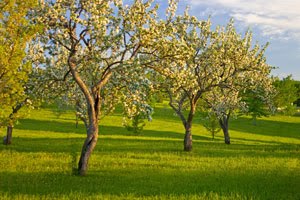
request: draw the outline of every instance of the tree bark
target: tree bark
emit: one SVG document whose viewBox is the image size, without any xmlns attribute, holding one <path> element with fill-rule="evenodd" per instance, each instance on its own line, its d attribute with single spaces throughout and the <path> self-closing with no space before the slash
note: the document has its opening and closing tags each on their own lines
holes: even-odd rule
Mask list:
<svg viewBox="0 0 300 200">
<path fill-rule="evenodd" d="M 191 133 L 192 128 L 192 124 L 193 118 L 195 114 L 196 108 L 196 104 L 193 99 L 191 100 L 190 101 L 190 109 L 189 114 L 187 120 L 184 125 L 185 129 L 184 146 L 184 151 L 192 151 L 192 131 Z"/>
<path fill-rule="evenodd" d="M 191 129 L 187 129 L 189 130 L 186 130 L 184 138 L 184 151 L 192 151 L 192 134 Z"/>
<path fill-rule="evenodd" d="M 12 142 L 12 136 L 13 126 L 12 125 L 8 125 L 7 128 L 7 133 L 5 138 L 4 136 L 4 141 L 3 141 L 5 145 L 10 145 Z"/>
<path fill-rule="evenodd" d="M 230 137 L 228 129 L 228 127 L 224 129 L 223 130 L 224 136 L 224 140 L 225 144 L 230 144 Z"/>
<path fill-rule="evenodd" d="M 219 122 L 224 134 L 224 140 L 225 144 L 230 144 L 229 126 L 229 120 L 230 114 L 227 114 L 229 115 L 223 117 L 223 118 L 219 120 Z"/>
<path fill-rule="evenodd" d="M 78 165 L 78 174 L 82 176 L 86 175 L 86 174 L 88 167 L 88 162 L 91 155 L 97 143 L 98 137 L 98 125 L 97 123 L 93 123 L 88 129 L 87 132 L 87 136 L 83 145 L 82 149 L 81 154 Z"/>
<path fill-rule="evenodd" d="M 75 56 L 76 52 L 76 41 L 72 46 L 72 50 L 70 53 L 68 61 L 69 67 L 70 70 L 74 79 L 84 95 L 87 103 L 88 123 L 84 120 L 87 131 L 87 136 L 82 147 L 81 155 L 78 164 L 78 174 L 82 176 L 86 175 L 88 167 L 88 162 L 91 155 L 97 143 L 98 137 L 98 118 L 100 110 L 101 103 L 100 102 L 100 84 L 105 84 L 101 81 L 99 85 L 92 87 L 90 91 L 89 88 L 80 76 L 80 75 L 76 68 L 77 65 Z"/>
</svg>

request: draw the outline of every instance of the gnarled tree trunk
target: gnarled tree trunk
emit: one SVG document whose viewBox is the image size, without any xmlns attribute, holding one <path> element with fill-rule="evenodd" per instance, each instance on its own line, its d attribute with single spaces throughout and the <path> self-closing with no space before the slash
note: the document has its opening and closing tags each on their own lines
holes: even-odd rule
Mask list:
<svg viewBox="0 0 300 200">
<path fill-rule="evenodd" d="M 98 125 L 99 124 L 95 123 L 91 125 L 90 126 L 87 131 L 87 136 L 83 145 L 81 154 L 78 165 L 78 171 L 79 175 L 85 175 L 87 171 L 89 158 L 90 158 L 91 154 L 93 151 L 96 145 L 98 138 Z"/>
<path fill-rule="evenodd" d="M 228 127 L 223 129 L 224 136 L 224 140 L 225 144 L 230 144 L 230 137 L 228 129 Z"/>
<path fill-rule="evenodd" d="M 225 144 L 230 144 L 229 126 L 229 123 L 230 113 L 228 114 L 227 115 L 222 117 L 219 121 L 221 127 L 224 134 L 224 140 Z"/>
<path fill-rule="evenodd" d="M 76 48 L 74 45 L 72 50 L 69 56 L 68 63 L 73 77 L 76 82 L 83 93 L 85 97 L 87 104 L 88 122 L 84 118 L 83 120 L 87 129 L 87 136 L 84 142 L 82 149 L 81 154 L 78 165 L 78 174 L 82 176 L 86 174 L 88 167 L 88 162 L 91 155 L 97 143 L 99 130 L 98 125 L 99 113 L 100 115 L 101 102 L 100 91 L 103 85 L 105 85 L 111 75 L 111 73 L 109 70 L 106 74 L 102 75 L 103 79 L 93 86 L 89 88 L 89 86 L 83 81 L 78 72 L 76 66 L 76 57 L 75 59 Z"/>
</svg>

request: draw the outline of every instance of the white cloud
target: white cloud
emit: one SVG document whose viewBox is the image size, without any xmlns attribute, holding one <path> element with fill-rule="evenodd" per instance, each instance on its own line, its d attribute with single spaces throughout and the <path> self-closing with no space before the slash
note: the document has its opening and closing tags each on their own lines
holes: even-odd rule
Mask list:
<svg viewBox="0 0 300 200">
<path fill-rule="evenodd" d="M 255 26 L 261 29 L 263 34 L 267 36 L 274 37 L 278 37 L 286 39 L 292 38 L 300 41 L 300 0 L 208 0 L 186 0 L 186 3 L 190 4 L 192 9 L 195 8 L 196 10 L 198 6 L 203 6 L 207 7 L 212 10 L 222 10 L 223 13 L 225 9 L 229 15 L 237 20 L 242 22 L 248 25 Z"/>
</svg>

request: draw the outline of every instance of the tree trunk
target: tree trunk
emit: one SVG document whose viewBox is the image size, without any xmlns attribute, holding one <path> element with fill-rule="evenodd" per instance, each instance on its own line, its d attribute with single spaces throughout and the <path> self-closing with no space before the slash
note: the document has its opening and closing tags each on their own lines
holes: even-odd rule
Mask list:
<svg viewBox="0 0 300 200">
<path fill-rule="evenodd" d="M 229 134 L 228 127 L 224 129 L 223 128 L 224 138 L 225 144 L 230 144 L 230 138 Z"/>
<path fill-rule="evenodd" d="M 5 138 L 4 136 L 4 141 L 3 141 L 5 145 L 10 145 L 12 142 L 12 136 L 13 126 L 12 125 L 8 125 L 7 128 L 7 134 Z"/>
<path fill-rule="evenodd" d="M 189 114 L 187 120 L 184 124 L 185 129 L 184 144 L 184 151 L 192 151 L 192 131 L 191 133 L 192 127 L 192 123 L 196 108 L 196 107 L 192 100 L 191 102 L 191 106 Z"/>
<path fill-rule="evenodd" d="M 25 98 L 25 99 L 16 105 L 16 107 L 13 107 L 12 110 L 13 110 L 11 114 L 9 115 L 9 119 L 10 121 L 7 127 L 7 133 L 3 140 L 3 143 L 6 145 L 10 145 L 12 142 L 12 135 L 13 129 L 15 118 L 15 116 L 13 115 L 17 114 L 20 109 L 25 105 L 28 100 L 28 98 Z"/>
<path fill-rule="evenodd" d="M 191 131 L 193 118 L 195 114 L 197 102 L 202 94 L 201 91 L 198 91 L 196 95 L 191 95 L 191 98 L 189 97 L 187 93 L 184 93 L 179 101 L 178 103 L 177 101 L 177 107 L 173 100 L 173 95 L 169 90 L 168 92 L 170 100 L 169 104 L 176 113 L 180 118 L 183 124 L 185 129 L 184 144 L 184 151 L 191 151 L 192 149 L 192 133 Z M 187 98 L 189 98 L 190 108 L 189 115 L 188 113 L 187 119 L 184 115 L 183 111 L 183 107 L 184 103 Z"/>
<path fill-rule="evenodd" d="M 94 123 L 95 124 L 91 125 L 87 131 L 87 137 L 83 145 L 81 154 L 78 165 L 78 174 L 82 176 L 86 175 L 87 170 L 88 166 L 88 162 L 91 155 L 97 143 L 98 137 L 98 124 Z"/>
<path fill-rule="evenodd" d="M 192 134 L 191 129 L 186 129 L 185 135 L 184 138 L 184 151 L 191 151 L 192 149 Z"/>
<path fill-rule="evenodd" d="M 221 118 L 219 122 L 224 134 L 224 138 L 225 144 L 230 144 L 230 140 L 229 129 L 228 121 L 229 123 L 229 115 L 225 116 L 224 116 L 222 120 Z"/>
<path fill-rule="evenodd" d="M 77 39 L 72 39 L 72 43 L 68 60 L 68 65 L 74 79 L 85 97 L 87 105 L 88 121 L 83 117 L 80 118 L 84 121 L 87 131 L 87 136 L 83 145 L 81 154 L 78 165 L 78 174 L 82 176 L 86 174 L 88 166 L 88 162 L 91 155 L 97 143 L 98 137 L 98 122 L 100 113 L 101 103 L 101 97 L 100 93 L 101 89 L 109 80 L 112 75 L 112 73 L 109 67 L 105 70 L 105 72 L 101 75 L 100 79 L 97 83 L 90 87 L 83 80 L 80 75 L 80 70 L 78 72 L 76 55 L 78 42 Z M 72 29 L 72 34 L 76 35 L 75 30 L 76 29 Z"/>
</svg>

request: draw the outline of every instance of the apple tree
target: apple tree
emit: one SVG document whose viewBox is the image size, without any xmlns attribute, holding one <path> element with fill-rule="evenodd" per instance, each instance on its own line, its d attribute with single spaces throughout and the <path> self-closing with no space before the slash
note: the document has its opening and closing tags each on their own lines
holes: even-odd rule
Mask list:
<svg viewBox="0 0 300 200">
<path fill-rule="evenodd" d="M 137 77 L 144 77 L 140 72 L 149 63 L 155 64 L 162 59 L 170 59 L 173 57 L 174 47 L 179 42 L 171 37 L 173 25 L 166 20 L 159 19 L 157 13 L 158 6 L 149 1 L 136 0 L 131 5 L 124 5 L 122 0 L 94 0 L 90 1 L 82 0 L 48 0 L 40 2 L 40 8 L 34 14 L 36 23 L 44 24 L 44 32 L 38 36 L 36 45 L 43 54 L 45 58 L 45 62 L 38 65 L 42 68 L 52 68 L 57 66 L 62 68 L 58 71 L 61 76 L 66 77 L 70 74 L 77 89 L 71 89 L 74 91 L 80 91 L 78 105 L 78 109 L 84 111 L 81 119 L 85 119 L 86 129 L 86 138 L 83 145 L 78 165 L 78 172 L 81 176 L 86 174 L 90 156 L 96 145 L 98 138 L 99 129 L 98 125 L 101 115 L 112 109 L 120 96 L 130 94 L 130 85 L 135 82 Z M 167 14 L 171 19 L 174 15 L 174 1 L 171 1 Z M 144 55 L 152 55 L 159 53 L 162 57 L 153 56 L 152 59 L 144 59 Z M 137 95 L 136 91 L 132 94 Z"/>
</svg>

